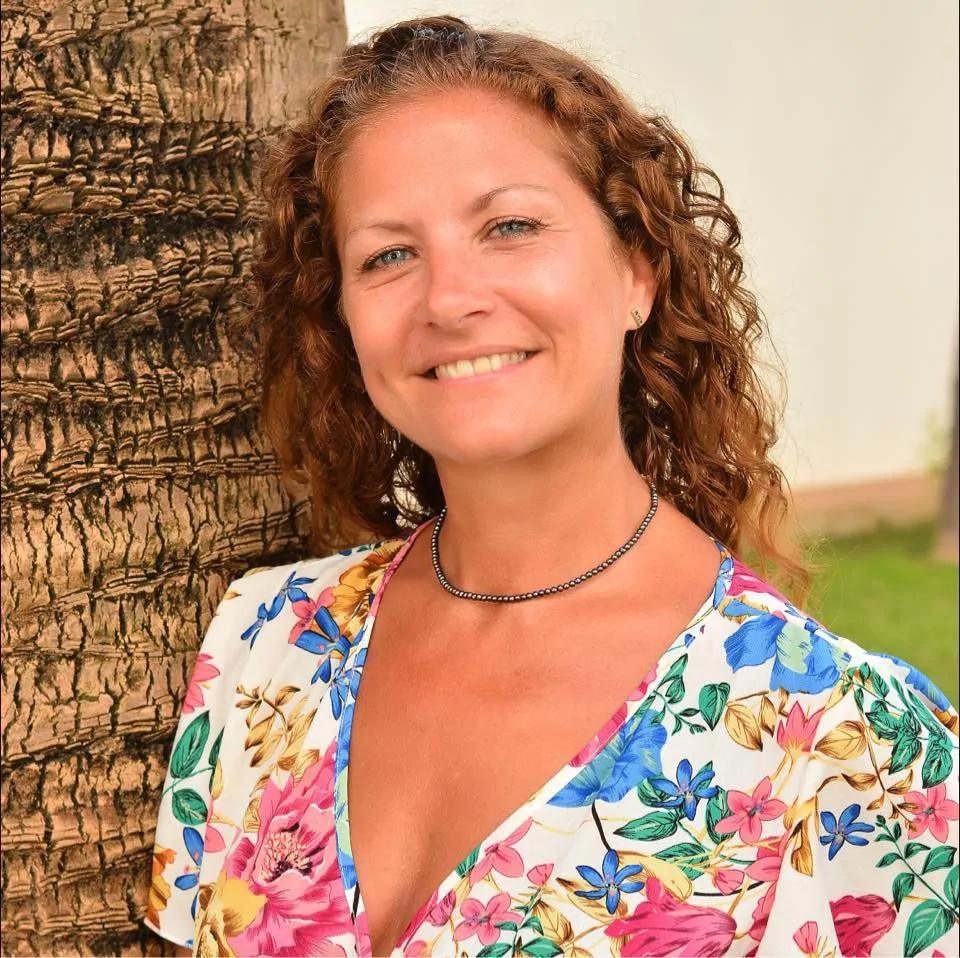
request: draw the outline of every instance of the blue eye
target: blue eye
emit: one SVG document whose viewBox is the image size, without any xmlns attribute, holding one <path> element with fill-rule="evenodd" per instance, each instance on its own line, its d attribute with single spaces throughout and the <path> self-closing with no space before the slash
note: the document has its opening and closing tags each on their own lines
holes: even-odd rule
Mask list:
<svg viewBox="0 0 960 958">
<path fill-rule="evenodd" d="M 499 222 L 494 225 L 493 229 L 497 231 L 501 237 L 507 238 L 513 236 L 522 235 L 527 233 L 536 231 L 542 224 L 537 221 L 515 218 L 511 218 Z"/>
<path fill-rule="evenodd" d="M 363 264 L 363 270 L 367 271 L 375 269 L 400 265 L 404 262 L 410 251 L 402 248 L 393 248 L 384 251 L 372 257 Z"/>
</svg>

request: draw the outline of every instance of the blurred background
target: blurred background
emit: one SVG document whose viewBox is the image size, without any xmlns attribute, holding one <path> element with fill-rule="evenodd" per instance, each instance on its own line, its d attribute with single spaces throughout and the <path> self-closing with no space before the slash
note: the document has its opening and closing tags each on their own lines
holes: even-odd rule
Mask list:
<svg viewBox="0 0 960 958">
<path fill-rule="evenodd" d="M 910 657 L 958 702 L 956 526 L 956 476 L 945 485 L 954 440 L 958 337 L 958 33 L 960 7 L 949 0 L 861 0 L 764 3 L 753 0 L 686 0 L 668 3 L 627 0 L 528 0 L 512 5 L 499 0 L 344 0 L 348 41 L 364 37 L 381 25 L 427 13 L 454 13 L 476 24 L 534 32 L 588 57 L 619 83 L 639 105 L 664 113 L 687 135 L 700 159 L 718 173 L 741 223 L 749 278 L 767 315 L 773 348 L 767 357 L 786 371 L 785 418 L 777 456 L 794 490 L 796 520 L 819 567 L 810 609 L 831 628 L 870 648 Z"/>
</svg>

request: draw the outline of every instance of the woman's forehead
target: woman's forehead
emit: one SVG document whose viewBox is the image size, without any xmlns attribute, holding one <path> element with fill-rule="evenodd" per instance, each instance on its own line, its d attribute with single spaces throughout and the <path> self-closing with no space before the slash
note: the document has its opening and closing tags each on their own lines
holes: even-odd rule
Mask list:
<svg viewBox="0 0 960 958">
<path fill-rule="evenodd" d="M 338 164 L 337 205 L 351 209 L 368 206 L 379 197 L 419 189 L 434 196 L 448 188 L 480 194 L 518 182 L 548 188 L 569 176 L 568 149 L 559 134 L 532 108 L 487 91 L 459 90 L 444 92 L 386 109 L 363 123 L 356 132 Z"/>
</svg>

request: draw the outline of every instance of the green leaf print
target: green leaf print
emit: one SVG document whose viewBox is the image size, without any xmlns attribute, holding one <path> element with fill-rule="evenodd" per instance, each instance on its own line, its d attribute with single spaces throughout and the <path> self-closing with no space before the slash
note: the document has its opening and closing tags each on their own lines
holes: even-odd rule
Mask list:
<svg viewBox="0 0 960 958">
<path fill-rule="evenodd" d="M 479 857 L 480 846 L 479 845 L 457 866 L 456 871 L 459 877 L 464 877 L 475 865 Z"/>
<path fill-rule="evenodd" d="M 717 844 L 729 837 L 729 834 L 721 834 L 716 831 L 716 826 L 719 821 L 730 814 L 725 790 L 721 789 L 716 795 L 709 799 L 706 808 L 706 825 L 710 838 Z"/>
<path fill-rule="evenodd" d="M 927 851 L 931 847 L 921 842 L 914 842 L 916 841 L 907 843 L 904 852 L 904 857 L 909 858 L 920 851 Z"/>
<path fill-rule="evenodd" d="M 719 722 L 730 693 L 730 684 L 725 683 L 709 684 L 704 686 L 699 693 L 698 704 L 701 712 L 710 729 L 715 729 Z"/>
<path fill-rule="evenodd" d="M 949 744 L 942 741 L 938 738 L 931 738 L 922 768 L 922 784 L 925 789 L 935 785 L 945 780 L 951 773 L 953 769 L 953 760 Z"/>
<path fill-rule="evenodd" d="M 477 952 L 478 958 L 501 958 L 511 950 L 511 944 L 507 942 L 496 942 L 482 948 Z"/>
<path fill-rule="evenodd" d="M 700 843 L 684 842 L 656 852 L 655 857 L 661 860 L 672 862 L 678 866 L 692 881 L 700 877 L 709 858 L 709 853 Z"/>
<path fill-rule="evenodd" d="M 219 757 L 223 736 L 223 729 L 220 730 L 211 747 L 209 755 L 208 764 L 214 768 Z"/>
<path fill-rule="evenodd" d="M 891 775 L 895 774 L 908 768 L 919 755 L 922 747 L 915 731 L 908 729 L 905 724 L 901 729 L 900 733 L 897 738 L 891 756 L 889 770 Z"/>
<path fill-rule="evenodd" d="M 890 713 L 885 703 L 877 701 L 871 707 L 866 717 L 875 733 L 881 738 L 891 741 L 896 739 L 900 731 L 900 719 Z"/>
<path fill-rule="evenodd" d="M 214 776 L 216 773 L 216 766 L 219 756 L 223 735 L 223 728 L 214 741 L 210 750 L 208 764 L 210 767 L 210 776 L 208 788 L 212 789 Z"/>
<path fill-rule="evenodd" d="M 665 792 L 653 785 L 650 779 L 643 779 L 637 787 L 637 793 L 638 797 L 642 803 L 648 806 L 655 806 L 667 800 L 670 796 Z"/>
<path fill-rule="evenodd" d="M 921 874 L 926 874 L 932 871 L 943 868 L 947 868 L 953 865 L 956 852 L 956 848 L 944 846 L 940 846 L 930 851 L 924 863 Z"/>
<path fill-rule="evenodd" d="M 685 686 L 682 678 L 676 678 L 670 683 L 665 691 L 664 696 L 670 704 L 676 704 L 683 699 L 685 692 Z"/>
<path fill-rule="evenodd" d="M 533 927 L 539 935 L 543 935 L 544 931 L 540 919 L 531 913 L 524 921 L 521 928 Z"/>
<path fill-rule="evenodd" d="M 911 914 L 906 926 L 903 946 L 905 958 L 913 958 L 931 945 L 950 930 L 954 921 L 954 915 L 938 901 L 925 900 L 916 907 Z"/>
<path fill-rule="evenodd" d="M 555 956 L 563 954 L 563 949 L 547 938 L 543 937 L 539 937 L 527 943 L 520 945 L 520 954 L 525 955 L 534 956 L 534 958 L 552 958 Z"/>
<path fill-rule="evenodd" d="M 882 857 L 877 863 L 876 868 L 884 868 L 901 860 L 901 855 L 897 852 L 889 852 Z"/>
<path fill-rule="evenodd" d="M 170 773 L 173 778 L 184 778 L 190 775 L 196 768 L 208 740 L 210 728 L 209 712 L 203 712 L 188 725 L 178 741 L 173 753 L 170 764 Z"/>
<path fill-rule="evenodd" d="M 683 676 L 688 660 L 688 655 L 684 652 L 673 664 L 663 678 L 657 684 L 658 689 L 668 683 Z"/>
<path fill-rule="evenodd" d="M 899 912 L 903 899 L 912 892 L 915 882 L 915 876 L 908 872 L 897 875 L 893 882 L 893 899 L 895 907 Z"/>
<path fill-rule="evenodd" d="M 881 699 L 886 697 L 889 691 L 889 686 L 880 673 L 875 669 L 871 669 L 870 674 L 870 680 L 876 693 Z"/>
<path fill-rule="evenodd" d="M 614 834 L 628 839 L 640 841 L 648 841 L 666 838 L 673 835 L 677 831 L 678 825 L 678 815 L 672 811 L 656 811 L 631 821 L 617 829 Z"/>
<path fill-rule="evenodd" d="M 944 884 L 944 891 L 945 897 L 955 910 L 960 908 L 960 893 L 957 892 L 960 887 L 960 866 L 954 866 L 948 874 Z"/>
<path fill-rule="evenodd" d="M 196 825 L 205 823 L 207 818 L 207 807 L 202 797 L 192 789 L 186 788 L 173 792 L 172 806 L 175 817 L 182 823 L 188 825 Z"/>
</svg>

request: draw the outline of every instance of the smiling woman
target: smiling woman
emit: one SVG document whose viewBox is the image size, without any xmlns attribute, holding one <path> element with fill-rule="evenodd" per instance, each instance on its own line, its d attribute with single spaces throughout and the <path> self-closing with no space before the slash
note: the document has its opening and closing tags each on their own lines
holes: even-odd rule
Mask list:
<svg viewBox="0 0 960 958">
<path fill-rule="evenodd" d="M 663 117 L 644 116 L 587 63 L 544 42 L 442 17 L 398 24 L 347 50 L 304 121 L 279 143 L 265 179 L 270 215 L 256 266 L 266 419 L 283 471 L 313 493 L 313 548 L 323 557 L 254 572 L 231 585 L 206 636 L 175 743 L 158 827 L 153 928 L 199 955 L 671 955 L 928 953 L 957 945 L 957 714 L 920 672 L 834 636 L 734 557 L 747 547 L 800 587 L 804 570 L 774 542 L 784 503 L 781 473 L 768 457 L 776 418 L 754 372 L 753 349 L 764 324 L 741 278 L 738 226 L 719 185 Z"/>
</svg>

